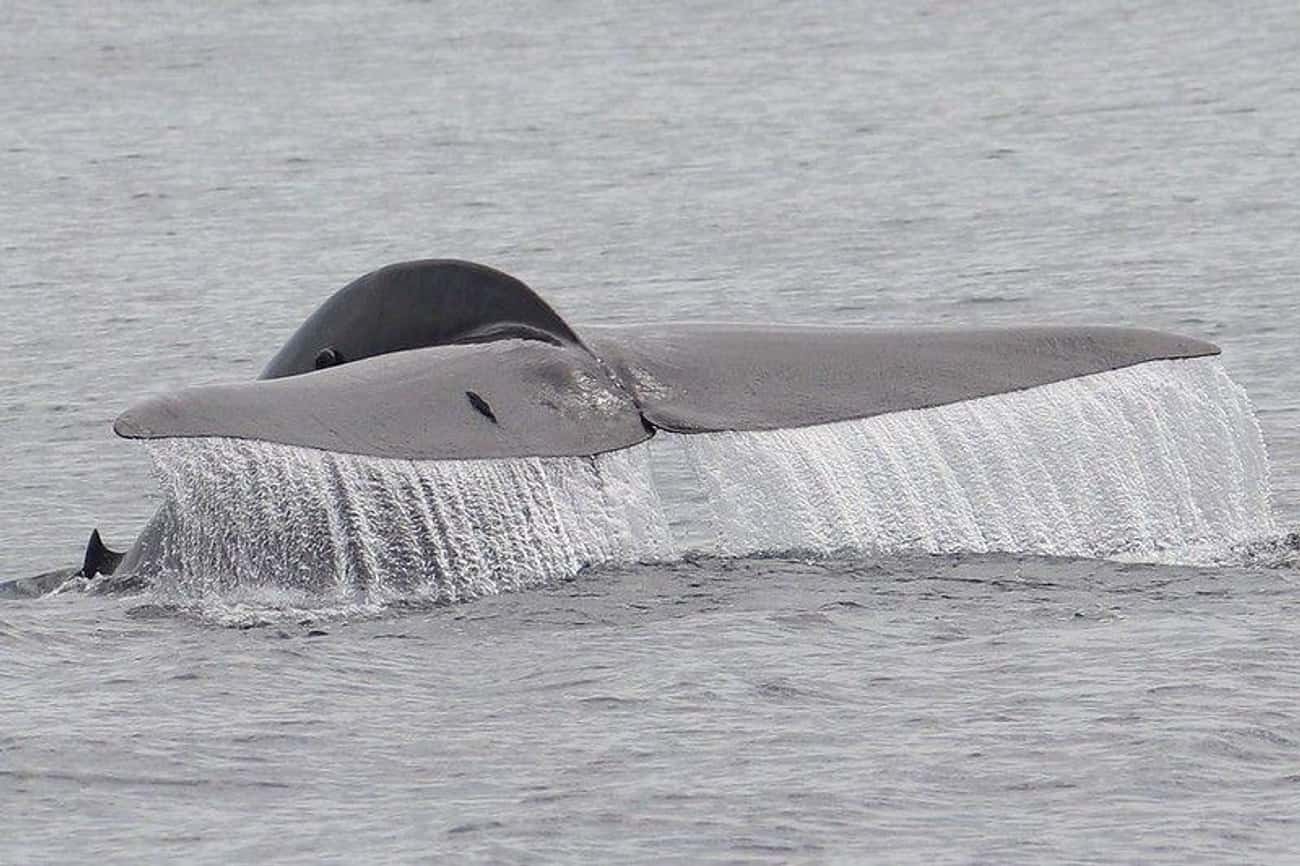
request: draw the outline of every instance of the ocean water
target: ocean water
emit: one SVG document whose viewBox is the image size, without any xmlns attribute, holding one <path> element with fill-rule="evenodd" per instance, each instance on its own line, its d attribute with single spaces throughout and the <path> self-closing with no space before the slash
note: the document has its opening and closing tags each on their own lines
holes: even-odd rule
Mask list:
<svg viewBox="0 0 1300 866">
<path fill-rule="evenodd" d="M 608 527 L 581 543 L 492 548 L 514 581 L 387 586 L 381 604 L 347 607 L 315 586 L 252 579 L 103 596 L 77 591 L 0 605 L 0 863 L 485 862 L 1293 863 L 1300 861 L 1300 634 L 1296 530 L 1300 528 L 1300 11 L 1293 3 L 1082 3 L 1065 6 L 922 3 L 590 4 L 299 3 L 121 4 L 4 0 L 0 27 L 0 580 L 77 564 L 91 526 L 123 548 L 160 504 L 173 458 L 112 437 L 111 419 L 136 400 L 183 386 L 251 378 L 298 323 L 335 288 L 383 263 L 435 255 L 477 259 L 522 277 L 576 324 L 693 318 L 896 325 L 1128 323 L 1209 338 L 1225 350 L 1211 368 L 1134 371 L 1154 379 L 1032 397 L 1034 425 L 1003 430 L 1007 407 L 964 408 L 1010 455 L 994 476 L 950 458 L 967 446 L 962 419 L 927 414 L 850 428 L 651 444 L 653 502 L 593 516 L 576 509 L 552 526 Z M 422 476 L 453 485 L 478 470 L 424 467 Z M 599 482 L 640 477 L 636 455 Z M 1070 423 L 1085 398 L 1108 412 Z M 844 466 L 882 473 L 866 485 Z"/>
</svg>

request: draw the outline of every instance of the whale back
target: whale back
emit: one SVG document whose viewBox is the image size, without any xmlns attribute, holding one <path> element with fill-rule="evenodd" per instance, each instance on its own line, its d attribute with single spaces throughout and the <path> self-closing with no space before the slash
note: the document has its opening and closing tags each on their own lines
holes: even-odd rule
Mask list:
<svg viewBox="0 0 1300 866">
<path fill-rule="evenodd" d="M 261 379 L 277 379 L 393 352 L 437 346 L 514 339 L 538 340 L 556 345 L 581 345 L 579 338 L 554 310 L 522 281 L 484 265 L 451 259 L 435 259 L 392 264 L 356 279 L 327 299 L 294 333 L 261 373 Z"/>
</svg>

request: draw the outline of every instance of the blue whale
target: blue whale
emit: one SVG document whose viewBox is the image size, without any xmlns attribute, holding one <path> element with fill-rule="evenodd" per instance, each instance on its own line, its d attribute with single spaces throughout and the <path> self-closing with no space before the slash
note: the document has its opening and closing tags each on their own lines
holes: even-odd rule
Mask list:
<svg viewBox="0 0 1300 866">
<path fill-rule="evenodd" d="M 134 439 L 229 437 L 386 458 L 432 460 L 593 455 L 634 446 L 662 431 L 687 434 L 803 427 L 935 406 L 1005 393 L 1157 360 L 1217 355 L 1219 348 L 1204 341 L 1150 330 L 1107 327 L 1022 327 L 954 330 L 712 323 L 571 326 L 522 281 L 491 268 L 466 261 L 435 259 L 393 264 L 361 277 L 335 293 L 297 329 L 255 381 L 188 389 L 147 399 L 123 411 L 113 426 L 119 436 Z M 79 574 L 85 577 L 131 570 L 157 541 L 156 518 L 125 555 L 109 550 L 94 533 Z"/>
</svg>

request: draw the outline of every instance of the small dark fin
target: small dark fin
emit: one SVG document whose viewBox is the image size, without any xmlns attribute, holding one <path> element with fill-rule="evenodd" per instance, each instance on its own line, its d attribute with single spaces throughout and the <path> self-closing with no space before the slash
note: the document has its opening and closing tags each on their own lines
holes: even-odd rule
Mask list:
<svg viewBox="0 0 1300 866">
<path fill-rule="evenodd" d="M 122 560 L 124 554 L 112 550 L 105 546 L 97 529 L 94 529 L 88 542 L 80 575 L 87 578 L 92 578 L 98 575 L 112 575 Z"/>
<path fill-rule="evenodd" d="M 475 409 L 495 424 L 499 423 L 494 413 L 486 401 L 474 391 L 466 391 L 466 396 L 473 407 Z"/>
</svg>

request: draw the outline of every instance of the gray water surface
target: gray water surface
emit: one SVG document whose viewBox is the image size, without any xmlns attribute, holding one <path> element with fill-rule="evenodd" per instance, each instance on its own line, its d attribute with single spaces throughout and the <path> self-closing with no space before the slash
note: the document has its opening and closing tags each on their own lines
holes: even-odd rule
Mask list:
<svg viewBox="0 0 1300 866">
<path fill-rule="evenodd" d="M 80 596 L 7 604 L 3 639 L 24 698 L 23 726 L 0 735 L 10 765 L 0 772 L 11 862 L 125 862 L 162 857 L 190 862 L 534 862 L 538 860 L 670 862 L 1108 863 L 1293 862 L 1297 837 L 1297 602 L 1294 579 L 1275 571 L 1206 571 L 1067 560 L 926 557 L 878 561 L 707 561 L 591 572 L 554 588 L 366 622 L 233 631 L 199 625 L 164 610 Z M 58 644 L 41 640 L 53 616 L 65 627 Z"/>
<path fill-rule="evenodd" d="M 159 501 L 144 454 L 109 431 L 115 414 L 140 398 L 187 385 L 252 378 L 292 329 L 333 289 L 386 262 L 430 256 L 474 258 L 521 276 L 575 323 L 692 318 L 875 324 L 1104 323 L 1157 327 L 1219 342 L 1228 372 L 1252 394 L 1269 449 L 1278 525 L 1300 526 L 1300 252 L 1300 10 L 1292 3 L 949 4 L 945 3 L 698 4 L 312 3 L 113 4 L 3 0 L 0 28 L 0 579 L 76 564 L 91 526 L 125 546 Z M 713 560 L 595 569 L 555 588 L 357 621 L 291 622 L 235 631 L 137 597 L 67 595 L 0 606 L 0 862 L 773 861 L 941 863 L 1300 861 L 1300 656 L 1295 569 L 1143 567 L 1090 561 L 951 556 L 883 560 Z"/>
</svg>

